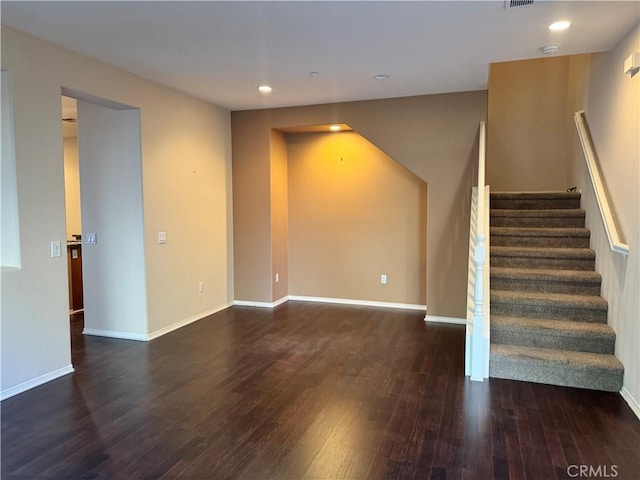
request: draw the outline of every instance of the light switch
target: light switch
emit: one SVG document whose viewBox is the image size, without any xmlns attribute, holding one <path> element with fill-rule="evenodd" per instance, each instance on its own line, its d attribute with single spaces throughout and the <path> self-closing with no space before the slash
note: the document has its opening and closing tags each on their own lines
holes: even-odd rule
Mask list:
<svg viewBox="0 0 640 480">
<path fill-rule="evenodd" d="M 167 242 L 167 233 L 165 232 L 158 232 L 158 244 L 166 244 Z"/>
<path fill-rule="evenodd" d="M 97 237 L 96 233 L 87 233 L 86 236 L 86 244 L 97 244 Z"/>
<path fill-rule="evenodd" d="M 52 258 L 61 256 L 61 242 L 59 241 L 52 241 L 50 244 L 50 257 Z"/>
</svg>

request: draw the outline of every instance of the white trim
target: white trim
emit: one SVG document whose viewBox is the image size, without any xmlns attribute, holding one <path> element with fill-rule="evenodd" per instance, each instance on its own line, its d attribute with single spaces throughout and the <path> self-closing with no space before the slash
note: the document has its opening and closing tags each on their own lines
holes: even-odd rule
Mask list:
<svg viewBox="0 0 640 480">
<path fill-rule="evenodd" d="M 275 303 L 271 302 L 262 302 L 250 301 L 238 300 L 234 300 L 233 303 L 234 306 L 244 306 L 248 307 L 267 308 L 275 308 Z"/>
<path fill-rule="evenodd" d="M 143 334 L 124 332 L 106 330 L 94 329 L 90 329 L 86 328 L 82 331 L 84 335 L 96 336 L 129 340 L 142 341 L 148 341 L 148 334 Z"/>
<path fill-rule="evenodd" d="M 623 387 L 620 392 L 620 393 L 623 398 L 627 403 L 635 415 L 640 419 L 640 404 L 631 394 L 626 387 Z"/>
<path fill-rule="evenodd" d="M 277 300 L 272 304 L 274 308 L 282 304 L 287 302 L 289 300 L 289 296 L 285 296 Z"/>
<path fill-rule="evenodd" d="M 467 321 L 464 323 L 466 324 L 465 347 L 465 376 L 471 376 L 471 343 L 472 337 L 469 326 Z M 424 321 L 427 321 L 426 316 Z"/>
<path fill-rule="evenodd" d="M 342 304 L 346 305 L 367 306 L 386 308 L 401 309 L 422 311 L 426 311 L 426 305 L 410 304 L 387 302 L 347 299 L 324 297 L 302 296 L 291 295 L 287 298 L 292 301 L 298 301 L 322 303 Z"/>
<path fill-rule="evenodd" d="M 11 397 L 51 381 L 74 372 L 74 367 L 70 364 L 68 365 L 35 378 L 4 390 L 0 391 L 0 400 L 4 400 Z"/>
<path fill-rule="evenodd" d="M 192 323 L 219 312 L 231 306 L 231 303 L 226 303 L 208 311 L 202 312 L 152 332 L 147 335 L 147 340 L 152 340 L 159 337 Z"/>
<path fill-rule="evenodd" d="M 629 245 L 623 242 L 620 238 L 611 208 L 610 207 L 607 195 L 596 160 L 595 148 L 590 137 L 584 111 L 575 112 L 574 119 L 593 187 L 603 222 L 611 250 L 626 256 L 629 255 Z"/>
<path fill-rule="evenodd" d="M 462 318 L 448 317 L 429 315 L 425 315 L 425 322 L 434 323 L 442 323 L 460 325 L 467 325 L 467 320 Z"/>
</svg>

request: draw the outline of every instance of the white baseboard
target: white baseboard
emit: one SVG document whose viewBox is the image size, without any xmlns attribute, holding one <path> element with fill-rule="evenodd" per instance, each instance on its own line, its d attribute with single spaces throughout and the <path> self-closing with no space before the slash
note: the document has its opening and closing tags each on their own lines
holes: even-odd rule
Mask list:
<svg viewBox="0 0 640 480">
<path fill-rule="evenodd" d="M 260 302 L 250 301 L 238 300 L 234 300 L 233 303 L 234 306 L 259 307 L 257 308 L 275 308 L 277 302 Z M 278 305 L 285 302 L 287 299 L 287 297 L 282 297 L 286 299 L 284 300 L 280 299 Z"/>
<path fill-rule="evenodd" d="M 640 419 L 640 404 L 631 394 L 624 386 L 620 392 L 620 393 L 623 398 L 627 403 L 636 416 Z"/>
<path fill-rule="evenodd" d="M 245 306 L 263 308 L 274 308 L 290 300 L 295 301 L 338 304 L 361 306 L 370 306 L 384 308 L 404 309 L 422 311 L 426 311 L 426 306 L 422 305 L 385 302 L 348 299 L 323 297 L 289 295 L 281 298 L 273 302 L 261 302 L 238 300 L 234 300 L 233 305 L 238 306 Z"/>
<path fill-rule="evenodd" d="M 429 315 L 425 315 L 425 322 L 438 323 L 443 323 L 459 325 L 467 325 L 467 320 L 462 318 L 448 317 Z"/>
<path fill-rule="evenodd" d="M 226 303 L 208 311 L 202 312 L 167 326 L 150 333 L 145 338 L 149 341 L 159 337 L 197 321 L 221 311 L 227 308 L 232 305 L 230 303 Z"/>
<path fill-rule="evenodd" d="M 148 334 L 141 334 L 126 332 L 84 328 L 83 333 L 84 335 L 105 337 L 112 338 L 131 340 L 140 341 L 148 341 Z"/>
<path fill-rule="evenodd" d="M 11 397 L 26 391 L 63 376 L 75 372 L 73 367 L 71 364 L 40 376 L 28 381 L 6 389 L 0 392 L 0 400 L 4 400 Z"/>
<path fill-rule="evenodd" d="M 273 302 L 273 304 L 272 304 L 274 308 L 282 304 L 287 302 L 289 300 L 289 296 L 285 296 Z"/>
<path fill-rule="evenodd" d="M 348 299 L 323 297 L 301 296 L 290 295 L 287 299 L 294 301 L 299 301 L 323 303 L 342 304 L 347 305 L 364 306 L 368 306 L 384 308 L 402 309 L 409 310 L 426 311 L 426 305 L 409 304 L 388 302 L 372 301 Z"/>
</svg>

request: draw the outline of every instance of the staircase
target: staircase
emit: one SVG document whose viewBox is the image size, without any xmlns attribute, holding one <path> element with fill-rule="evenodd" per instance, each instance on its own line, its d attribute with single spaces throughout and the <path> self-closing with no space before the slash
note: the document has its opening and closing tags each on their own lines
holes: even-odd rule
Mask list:
<svg viewBox="0 0 640 480">
<path fill-rule="evenodd" d="M 595 270 L 595 252 L 589 248 L 590 232 L 585 229 L 585 212 L 580 209 L 580 194 L 575 192 L 529 192 L 523 193 L 500 192 L 490 194 L 490 280 L 491 346 L 489 376 L 493 377 L 616 392 L 622 388 L 624 367 L 614 355 L 615 333 L 607 324 L 607 301 L 600 296 L 601 277 Z"/>
</svg>

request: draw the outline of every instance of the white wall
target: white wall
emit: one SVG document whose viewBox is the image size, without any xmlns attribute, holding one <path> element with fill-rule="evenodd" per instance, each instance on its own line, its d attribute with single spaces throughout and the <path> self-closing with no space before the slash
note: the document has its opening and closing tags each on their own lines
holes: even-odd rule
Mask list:
<svg viewBox="0 0 640 480">
<path fill-rule="evenodd" d="M 588 92 L 585 111 L 603 176 L 623 239 L 630 247 L 630 255 L 626 257 L 611 251 L 582 156 L 576 170 L 581 173 L 576 180 L 583 193 L 583 205 L 587 212 L 586 226 L 591 230 L 591 246 L 597 251 L 596 268 L 603 276 L 602 295 L 609 303 L 609 323 L 617 333 L 616 354 L 625 367 L 624 385 L 622 394 L 640 417 L 640 325 L 640 188 L 640 73 L 632 78 L 622 72 L 624 59 L 633 52 L 640 52 L 640 23 L 609 53 L 592 55 Z"/>
<path fill-rule="evenodd" d="M 228 305 L 232 299 L 230 191 L 230 115 L 226 110 L 44 42 L 2 25 L 1 64 L 12 75 L 18 200 L 21 239 L 22 269 L 2 272 L 2 372 L 1 386 L 3 398 L 70 370 L 70 354 L 66 252 L 59 258 L 49 258 L 49 241 L 66 239 L 60 95 L 62 87 L 135 107 L 140 110 L 144 220 L 144 245 L 147 285 L 148 335 L 155 336 Z M 168 232 L 168 244 L 157 244 L 159 230 Z M 198 293 L 198 281 L 205 281 L 205 293 Z"/>
<path fill-rule="evenodd" d="M 139 110 L 118 110 L 78 100 L 78 120 L 81 191 L 82 219 L 84 230 L 83 262 L 84 326 L 86 333 L 144 340 L 147 333 L 147 311 L 144 252 L 140 130 Z M 97 243 L 88 244 L 88 233 L 96 234 Z"/>
</svg>

